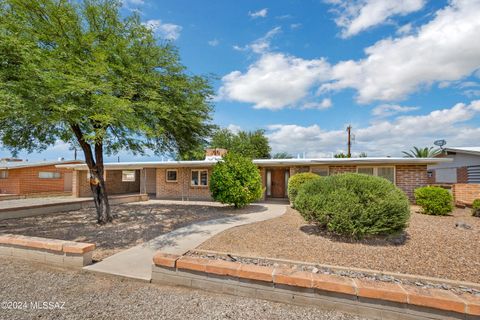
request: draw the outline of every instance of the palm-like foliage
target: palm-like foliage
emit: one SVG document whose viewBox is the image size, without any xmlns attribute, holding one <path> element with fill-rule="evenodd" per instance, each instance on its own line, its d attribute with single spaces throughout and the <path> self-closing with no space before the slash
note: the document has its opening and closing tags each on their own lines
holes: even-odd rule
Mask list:
<svg viewBox="0 0 480 320">
<path fill-rule="evenodd" d="M 434 149 L 434 147 L 430 147 L 420 148 L 414 146 L 409 152 L 403 151 L 403 152 L 405 156 L 403 157 L 412 158 L 427 158 L 434 157 L 441 153 L 441 149 Z"/>
</svg>

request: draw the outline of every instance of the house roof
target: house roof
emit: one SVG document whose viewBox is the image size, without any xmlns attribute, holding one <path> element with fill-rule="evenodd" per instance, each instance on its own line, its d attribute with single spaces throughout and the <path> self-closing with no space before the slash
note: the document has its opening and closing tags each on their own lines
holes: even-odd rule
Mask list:
<svg viewBox="0 0 480 320">
<path fill-rule="evenodd" d="M 300 166 L 323 165 L 380 165 L 423 164 L 433 164 L 443 162 L 451 162 L 453 159 L 445 158 L 408 158 L 376 157 L 369 157 L 365 158 L 323 158 L 301 159 L 256 159 L 252 162 L 261 167 L 282 166 Z M 115 170 L 128 169 L 161 168 L 196 167 L 212 167 L 218 160 L 198 160 L 196 161 L 162 161 L 140 162 L 127 162 L 105 163 L 105 169 Z M 62 164 L 56 166 L 78 170 L 87 170 L 87 164 Z"/>
<path fill-rule="evenodd" d="M 56 161 L 40 161 L 36 162 L 22 161 L 4 162 L 0 162 L 0 170 L 11 170 L 25 168 L 33 167 L 50 166 L 64 165 L 68 167 L 69 166 L 82 165 L 84 162 L 80 160 L 58 160 Z"/>
<path fill-rule="evenodd" d="M 450 148 L 444 148 L 445 151 L 449 152 L 458 153 L 462 153 L 476 155 L 480 155 L 480 147 L 452 147 Z"/>
</svg>

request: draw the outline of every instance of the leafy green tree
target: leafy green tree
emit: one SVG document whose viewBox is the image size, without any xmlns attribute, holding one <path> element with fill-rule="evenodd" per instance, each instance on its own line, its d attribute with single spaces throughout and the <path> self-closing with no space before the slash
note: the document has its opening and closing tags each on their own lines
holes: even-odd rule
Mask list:
<svg viewBox="0 0 480 320">
<path fill-rule="evenodd" d="M 270 158 L 270 154 L 271 148 L 268 140 L 265 135 L 265 131 L 260 129 L 253 131 L 240 131 L 235 133 L 225 127 L 216 131 L 213 135 L 210 143 L 210 147 L 215 148 L 223 148 L 234 153 L 237 153 L 253 159 L 265 159 Z"/>
<path fill-rule="evenodd" d="M 59 140 L 69 143 L 76 142 L 81 147 L 92 178 L 90 183 L 97 211 L 98 223 L 105 223 L 112 220 L 104 178 L 104 153 L 111 154 L 124 150 L 143 155 L 147 149 L 156 153 L 171 152 L 183 153 L 202 143 L 211 131 L 210 118 L 212 107 L 210 100 L 213 92 L 208 80 L 203 77 L 189 75 L 180 61 L 176 48 L 168 42 L 158 43 L 152 30 L 142 24 L 137 14 L 122 18 L 119 12 L 121 5 L 120 1 L 108 0 L 63 1 L 59 0 L 0 0 L 0 141 L 15 154 L 20 150 L 32 151 L 45 149 Z"/>
<path fill-rule="evenodd" d="M 275 153 L 272 158 L 275 159 L 292 159 L 293 157 L 292 155 L 287 152 L 277 152 L 279 153 Z"/>
<path fill-rule="evenodd" d="M 263 192 L 261 176 L 259 170 L 253 162 L 248 158 L 228 151 L 226 156 L 213 167 L 212 173 L 210 179 L 210 189 L 213 199 L 221 203 L 234 205 L 235 208 L 241 208 L 254 201 L 261 199 Z"/>
<path fill-rule="evenodd" d="M 427 158 L 434 157 L 440 154 L 442 150 L 438 149 L 433 148 L 435 147 L 431 147 L 419 148 L 414 146 L 413 149 L 407 152 L 406 151 L 402 151 L 407 158 Z"/>
<path fill-rule="evenodd" d="M 350 157 L 342 152 L 340 153 L 338 153 L 334 155 L 334 158 L 348 158 Z"/>
</svg>

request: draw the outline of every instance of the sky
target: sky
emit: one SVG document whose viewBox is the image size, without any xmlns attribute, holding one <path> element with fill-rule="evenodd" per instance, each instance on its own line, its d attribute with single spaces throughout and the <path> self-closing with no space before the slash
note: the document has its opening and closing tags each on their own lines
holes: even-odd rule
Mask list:
<svg viewBox="0 0 480 320">
<path fill-rule="evenodd" d="M 329 157 L 338 152 L 346 152 L 347 144 L 346 126 L 351 125 L 354 138 L 352 149 L 354 155 L 364 152 L 371 156 L 398 156 L 415 146 L 433 146 L 434 140 L 445 139 L 448 146 L 479 146 L 480 135 L 480 0 L 293 0 L 253 1 L 215 0 L 203 1 L 125 0 L 122 9 L 124 16 L 136 10 L 146 25 L 153 29 L 160 41 L 170 41 L 178 47 L 182 61 L 190 73 L 213 76 L 215 111 L 213 117 L 215 124 L 235 130 L 264 129 L 274 152 L 288 152 L 294 156 Z M 64 143 L 59 143 L 44 153 L 19 155 L 32 160 L 54 159 L 59 157 L 72 158 L 73 153 Z M 139 157 L 124 152 L 107 158 L 108 161 L 160 160 L 157 156 Z M 0 150 L 0 157 L 10 155 L 4 150 Z"/>
</svg>

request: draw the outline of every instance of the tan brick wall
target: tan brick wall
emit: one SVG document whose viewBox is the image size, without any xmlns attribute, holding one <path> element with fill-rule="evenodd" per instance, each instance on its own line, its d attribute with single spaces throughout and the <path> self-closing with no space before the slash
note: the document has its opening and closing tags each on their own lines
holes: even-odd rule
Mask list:
<svg viewBox="0 0 480 320">
<path fill-rule="evenodd" d="M 427 169 L 427 165 L 396 165 L 396 185 L 405 192 L 411 201 L 415 200 L 414 199 L 414 191 L 416 188 L 428 185 Z"/>
<path fill-rule="evenodd" d="M 170 168 L 177 170 L 177 182 L 166 182 L 166 171 L 169 169 L 161 168 L 157 168 L 156 173 L 156 197 L 160 199 L 174 199 L 197 200 L 212 200 L 208 186 L 190 186 L 191 170 L 208 170 L 208 182 L 210 184 L 211 168 Z"/>
<path fill-rule="evenodd" d="M 13 169 L 8 170 L 8 179 L 0 179 L 0 193 L 17 194 L 25 195 L 23 194 L 44 193 L 54 193 L 63 192 L 65 187 L 64 180 L 65 173 L 69 173 L 73 170 L 62 168 L 56 168 L 55 165 L 48 165 L 50 166 L 33 167 Z M 57 179 L 47 179 L 39 178 L 39 172 L 59 172 L 62 176 Z"/>
<path fill-rule="evenodd" d="M 471 205 L 475 199 L 480 199 L 480 184 L 473 184 L 457 183 L 452 186 L 452 192 L 456 203 L 461 204 Z"/>
</svg>

